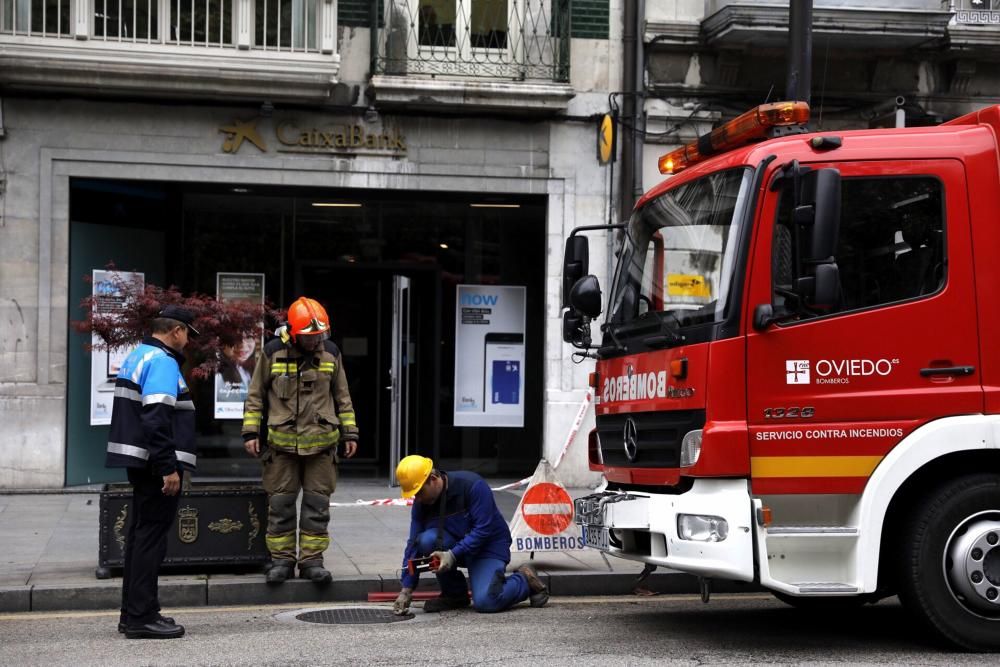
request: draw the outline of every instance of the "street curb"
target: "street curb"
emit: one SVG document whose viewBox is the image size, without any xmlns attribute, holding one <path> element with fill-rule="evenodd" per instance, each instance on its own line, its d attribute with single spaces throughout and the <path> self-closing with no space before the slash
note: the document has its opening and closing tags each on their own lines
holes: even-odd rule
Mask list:
<svg viewBox="0 0 1000 667">
<path fill-rule="evenodd" d="M 0 587 L 0 612 L 23 612 L 30 611 L 31 607 L 31 586 L 16 586 Z"/>
<path fill-rule="evenodd" d="M 280 585 L 267 585 L 263 576 L 254 575 L 241 578 L 209 579 L 207 590 L 207 605 L 212 606 L 283 604 L 296 603 L 336 602 L 367 600 L 367 594 L 372 591 L 382 591 L 382 577 L 358 576 L 336 576 L 330 584 L 318 585 L 310 581 L 298 580 L 289 580 Z"/>
<path fill-rule="evenodd" d="M 337 576 L 329 585 L 319 585 L 303 580 L 290 580 L 279 586 L 268 586 L 262 574 L 181 580 L 164 580 L 159 583 L 160 598 L 164 608 L 211 606 L 250 606 L 288 604 L 311 604 L 327 602 L 367 602 L 368 594 L 374 592 L 390 593 L 400 591 L 399 580 L 376 575 Z M 110 610 L 119 608 L 121 600 L 121 579 L 110 581 L 76 584 L 0 587 L 0 612 L 91 610 Z M 538 570 L 539 578 L 548 585 L 551 596 L 616 596 L 632 594 L 637 585 L 637 575 L 630 573 L 600 572 L 553 572 L 544 570 Z M 687 573 L 652 573 L 640 585 L 643 589 L 660 594 L 696 594 L 700 591 L 698 578 Z M 739 582 L 712 581 L 712 593 L 743 593 L 764 591 L 759 585 Z M 439 587 L 434 579 L 424 577 L 419 590 L 434 591 Z"/>
</svg>

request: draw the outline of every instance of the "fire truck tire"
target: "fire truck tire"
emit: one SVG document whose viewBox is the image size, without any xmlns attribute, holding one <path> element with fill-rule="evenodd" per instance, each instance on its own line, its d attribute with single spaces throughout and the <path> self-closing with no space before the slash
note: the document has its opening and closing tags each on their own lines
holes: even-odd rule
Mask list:
<svg viewBox="0 0 1000 667">
<path fill-rule="evenodd" d="M 900 598 L 904 606 L 934 632 L 950 644 L 969 651 L 1000 651 L 1000 474 L 975 474 L 954 479 L 931 491 L 923 502 L 915 508 L 904 528 L 901 540 Z"/>
<path fill-rule="evenodd" d="M 870 596 L 842 596 L 808 597 L 793 596 L 783 592 L 771 591 L 775 598 L 797 609 L 805 611 L 847 611 L 859 608 L 869 603 L 874 603 L 878 601 Z"/>
</svg>

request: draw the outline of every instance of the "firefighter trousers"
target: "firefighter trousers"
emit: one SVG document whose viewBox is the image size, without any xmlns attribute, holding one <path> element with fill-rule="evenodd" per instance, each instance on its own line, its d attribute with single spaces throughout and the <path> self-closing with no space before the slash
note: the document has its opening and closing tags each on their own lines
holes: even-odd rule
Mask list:
<svg viewBox="0 0 1000 667">
<path fill-rule="evenodd" d="M 262 455 L 262 482 L 269 499 L 269 515 L 265 541 L 274 563 L 291 566 L 298 562 L 300 568 L 323 566 L 323 555 L 330 543 L 328 528 L 330 516 L 329 499 L 336 486 L 337 472 L 333 449 L 306 456 L 284 452 L 270 447 Z M 303 495 L 298 520 L 298 539 L 296 545 L 296 503 L 300 490 Z"/>
</svg>

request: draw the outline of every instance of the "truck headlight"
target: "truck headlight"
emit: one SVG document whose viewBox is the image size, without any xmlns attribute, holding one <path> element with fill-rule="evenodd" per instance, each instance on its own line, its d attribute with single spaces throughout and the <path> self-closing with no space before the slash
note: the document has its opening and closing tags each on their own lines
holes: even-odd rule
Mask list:
<svg viewBox="0 0 1000 667">
<path fill-rule="evenodd" d="M 700 515 L 680 514 L 677 519 L 678 533 L 679 537 L 684 540 L 707 542 L 722 542 L 728 537 L 728 522 L 721 517 L 708 515 Z"/>
<path fill-rule="evenodd" d="M 702 447 L 702 430 L 698 429 L 687 432 L 682 440 L 680 455 L 680 467 L 686 467 L 693 466 L 698 460 L 700 456 Z"/>
</svg>

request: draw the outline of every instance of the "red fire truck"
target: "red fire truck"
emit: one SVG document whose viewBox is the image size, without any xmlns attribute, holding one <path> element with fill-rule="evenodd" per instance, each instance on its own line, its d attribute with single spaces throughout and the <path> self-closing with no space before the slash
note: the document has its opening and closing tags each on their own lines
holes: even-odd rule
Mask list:
<svg viewBox="0 0 1000 667">
<path fill-rule="evenodd" d="M 713 579 L 756 582 L 793 606 L 852 606 L 894 595 L 933 631 L 957 647 L 983 651 L 1000 649 L 1000 274 L 1000 107 L 987 108 L 936 127 L 809 133 L 806 103 L 785 102 L 761 106 L 660 159 L 660 172 L 673 175 L 644 195 L 626 225 L 578 228 L 566 242 L 563 337 L 597 362 L 590 379 L 596 395 L 596 427 L 589 440 L 590 467 L 606 477 L 606 490 L 574 501 L 587 544 L 619 557 Z M 605 310 L 598 280 L 588 272 L 587 230 L 615 228 L 617 260 Z M 592 341 L 591 323 L 603 314 L 599 338 Z"/>
</svg>

